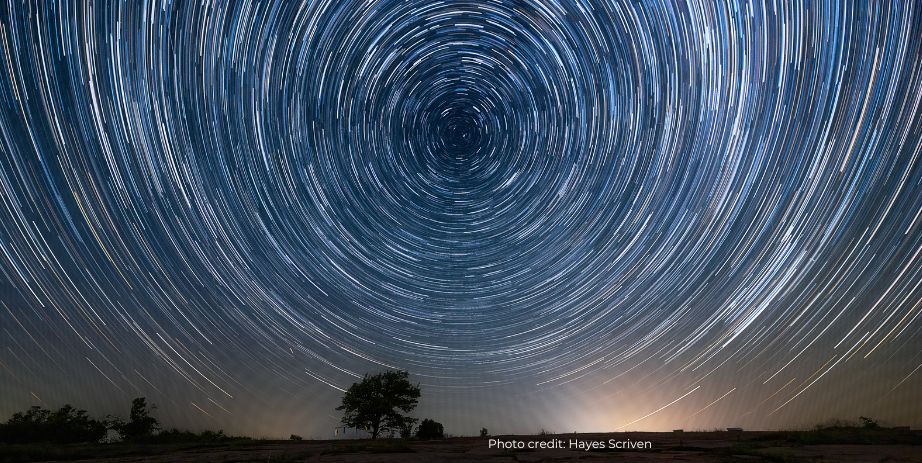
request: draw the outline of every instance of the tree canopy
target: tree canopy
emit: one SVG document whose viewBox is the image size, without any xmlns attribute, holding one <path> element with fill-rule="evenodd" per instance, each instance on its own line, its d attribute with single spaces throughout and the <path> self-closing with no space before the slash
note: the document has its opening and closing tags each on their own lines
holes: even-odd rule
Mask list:
<svg viewBox="0 0 922 463">
<path fill-rule="evenodd" d="M 415 420 L 405 415 L 416 407 L 420 394 L 419 386 L 409 383 L 409 372 L 392 370 L 373 375 L 365 375 L 361 382 L 355 383 L 346 391 L 341 404 L 336 410 L 343 411 L 342 423 L 347 426 L 366 430 L 374 440 L 382 431 L 395 431 L 404 434 L 407 426 L 411 426 Z"/>
</svg>

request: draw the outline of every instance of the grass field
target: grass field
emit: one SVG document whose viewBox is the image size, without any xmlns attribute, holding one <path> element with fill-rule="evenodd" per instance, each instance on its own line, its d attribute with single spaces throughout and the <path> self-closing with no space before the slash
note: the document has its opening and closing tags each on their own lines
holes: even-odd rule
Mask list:
<svg viewBox="0 0 922 463">
<path fill-rule="evenodd" d="M 0 445 L 0 462 L 50 461 L 153 462 L 376 462 L 566 462 L 636 461 L 745 462 L 752 461 L 785 462 L 922 462 L 922 432 L 906 430 L 847 428 L 827 428 L 807 431 L 647 433 L 555 434 L 524 436 L 495 436 L 491 438 L 507 442 L 516 441 L 524 444 L 524 448 L 490 448 L 488 438 L 460 437 L 429 441 L 387 439 L 371 440 L 322 440 L 280 441 L 240 439 L 209 443 L 174 443 L 140 444 L 123 443 L 92 445 Z M 571 442 L 650 442 L 650 447 L 642 450 L 622 450 L 610 448 L 579 450 Z M 563 443 L 560 448 L 542 449 L 529 447 L 553 446 L 552 441 Z"/>
</svg>

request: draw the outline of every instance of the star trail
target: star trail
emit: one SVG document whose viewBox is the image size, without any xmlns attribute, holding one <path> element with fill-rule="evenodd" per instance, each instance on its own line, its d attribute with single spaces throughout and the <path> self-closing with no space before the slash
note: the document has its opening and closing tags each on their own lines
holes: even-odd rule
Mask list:
<svg viewBox="0 0 922 463">
<path fill-rule="evenodd" d="M 165 423 L 277 436 L 294 432 L 327 437 L 340 393 L 365 372 L 405 368 L 424 390 L 420 411 L 439 418 L 451 434 L 475 433 L 481 425 L 500 432 L 644 429 L 808 426 L 832 418 L 876 417 L 887 423 L 922 425 L 922 319 L 922 5 L 915 2 L 815 2 L 415 1 L 309 0 L 305 2 L 61 2 L 16 0 L 0 5 L 0 407 L 4 417 L 29 405 L 70 403 L 115 414 L 138 394 L 158 404 Z"/>
</svg>

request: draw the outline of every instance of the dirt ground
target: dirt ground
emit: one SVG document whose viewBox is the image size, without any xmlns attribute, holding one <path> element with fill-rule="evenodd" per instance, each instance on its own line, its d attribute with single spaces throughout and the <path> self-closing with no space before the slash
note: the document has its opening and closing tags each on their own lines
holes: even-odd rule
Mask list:
<svg viewBox="0 0 922 463">
<path fill-rule="evenodd" d="M 745 432 L 572 434 L 540 436 L 501 436 L 493 438 L 507 443 L 514 440 L 524 448 L 507 449 L 491 448 L 488 438 L 450 438 L 436 441 L 364 440 L 334 441 L 256 441 L 234 442 L 187 448 L 147 448 L 134 451 L 126 448 L 122 455 L 69 461 L 120 462 L 268 462 L 347 462 L 370 463 L 397 462 L 403 463 L 426 462 L 601 462 L 609 461 L 642 462 L 676 461 L 697 462 L 922 462 L 922 434 L 918 431 L 903 431 L 898 434 L 819 435 L 806 432 Z M 616 442 L 650 442 L 650 448 L 639 450 L 620 450 L 606 447 Z M 528 447 L 556 446 L 564 448 L 532 449 Z M 603 448 L 581 449 L 594 446 Z"/>
</svg>

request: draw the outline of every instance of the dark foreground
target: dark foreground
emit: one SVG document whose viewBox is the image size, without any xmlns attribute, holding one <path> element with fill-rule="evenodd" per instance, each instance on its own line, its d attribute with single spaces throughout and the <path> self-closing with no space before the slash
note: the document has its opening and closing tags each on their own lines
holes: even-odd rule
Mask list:
<svg viewBox="0 0 922 463">
<path fill-rule="evenodd" d="M 236 440 L 217 443 L 76 445 L 70 446 L 33 445 L 23 446 L 0 445 L 0 462 L 47 461 L 142 462 L 368 462 L 584 462 L 621 461 L 655 462 L 664 461 L 713 462 L 922 462 L 922 432 L 905 430 L 830 429 L 814 431 L 754 432 L 621 433 L 526 436 L 498 436 L 493 439 L 524 442 L 524 449 L 490 449 L 488 438 L 450 438 L 436 441 L 366 440 L 334 441 L 307 440 L 299 441 Z M 589 451 L 568 448 L 577 441 L 585 445 L 607 446 L 613 441 L 650 442 L 652 448 L 641 450 L 594 449 Z M 529 449 L 529 442 L 551 442 L 556 440 L 563 449 Z"/>
</svg>

